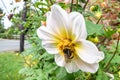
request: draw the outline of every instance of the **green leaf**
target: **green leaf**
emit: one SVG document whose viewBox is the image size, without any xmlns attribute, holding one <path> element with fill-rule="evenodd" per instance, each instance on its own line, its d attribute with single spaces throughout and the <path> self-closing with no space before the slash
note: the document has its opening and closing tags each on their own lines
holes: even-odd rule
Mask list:
<svg viewBox="0 0 120 80">
<path fill-rule="evenodd" d="M 35 7 L 39 7 L 40 5 L 42 6 L 46 6 L 48 5 L 42 2 L 36 2 L 34 5 Z"/>
<path fill-rule="evenodd" d="M 119 54 L 116 54 L 114 58 L 112 59 L 111 63 L 116 63 L 120 64 L 120 58 Z M 106 54 L 106 57 L 105 62 L 109 62 L 107 61 L 111 59 L 110 58 L 114 55 L 112 54 Z"/>
<path fill-rule="evenodd" d="M 55 72 L 57 72 L 56 75 L 57 73 L 56 78 L 58 80 L 75 80 L 75 78 L 73 74 L 70 74 L 66 72 L 65 68 L 60 68 Z"/>
<path fill-rule="evenodd" d="M 34 77 L 28 77 L 24 80 L 38 80 Z"/>
<path fill-rule="evenodd" d="M 45 70 L 47 73 L 51 73 L 58 68 L 56 67 L 58 66 L 55 66 L 54 62 L 52 63 L 47 62 L 44 64 Z"/>
<path fill-rule="evenodd" d="M 96 18 L 94 14 L 95 13 L 89 12 L 91 11 L 86 11 L 86 14 L 84 14 L 85 17 L 92 16 L 90 17 Z"/>
<path fill-rule="evenodd" d="M 19 72 L 19 74 L 21 74 L 25 73 L 28 69 L 26 68 L 22 68 Z"/>
<path fill-rule="evenodd" d="M 104 73 L 106 72 L 104 72 L 100 69 L 99 68 L 98 73 L 96 77 L 96 80 L 104 80 L 102 79 L 106 80 L 109 80 L 108 76 Z"/>
<path fill-rule="evenodd" d="M 86 26 L 88 35 L 97 34 L 97 35 L 101 35 L 103 30 L 102 31 L 103 25 L 99 24 L 95 24 L 92 22 L 88 20 L 86 20 Z"/>
<path fill-rule="evenodd" d="M 101 46 L 100 50 L 101 50 L 105 53 L 105 57 L 103 61 L 105 62 L 103 63 L 107 63 L 111 58 L 114 54 L 115 49 L 116 51 L 116 46 L 117 44 L 116 39 L 113 44 L 109 46 L 109 49 L 106 48 L 106 46 Z M 116 63 L 120 64 L 120 44 L 119 42 L 117 52 L 111 62 L 111 64 L 115 64 Z"/>
<path fill-rule="evenodd" d="M 116 33 L 116 30 L 107 30 L 109 31 L 104 31 L 104 35 L 109 38 L 110 37 L 115 33 Z"/>
<path fill-rule="evenodd" d="M 36 74 L 38 74 L 34 76 L 38 79 L 36 80 L 48 80 L 48 74 L 46 74 L 46 72 L 40 69 L 36 69 Z"/>
</svg>

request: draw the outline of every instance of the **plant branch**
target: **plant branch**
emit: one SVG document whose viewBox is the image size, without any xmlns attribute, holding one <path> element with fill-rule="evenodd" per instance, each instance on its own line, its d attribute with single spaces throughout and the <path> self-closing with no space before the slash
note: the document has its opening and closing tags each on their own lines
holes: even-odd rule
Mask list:
<svg viewBox="0 0 120 80">
<path fill-rule="evenodd" d="M 111 57 L 109 61 L 105 67 L 105 71 L 108 71 L 109 69 L 110 62 L 112 61 L 116 54 L 118 49 L 119 40 L 120 36 L 120 33 L 118 36 L 116 48 L 114 52 L 112 57 Z"/>
<path fill-rule="evenodd" d="M 103 38 L 103 40 L 97 44 L 98 47 L 100 43 L 101 44 L 105 42 L 107 38 L 105 38 L 107 37 Z"/>
</svg>

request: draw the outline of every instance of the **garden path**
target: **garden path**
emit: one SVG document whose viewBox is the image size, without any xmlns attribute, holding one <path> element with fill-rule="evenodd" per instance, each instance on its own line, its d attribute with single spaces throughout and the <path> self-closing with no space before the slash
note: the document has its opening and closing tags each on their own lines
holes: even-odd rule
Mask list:
<svg viewBox="0 0 120 80">
<path fill-rule="evenodd" d="M 19 40 L 12 40 L 4 39 L 0 39 L 0 52 L 5 51 L 19 51 L 19 48 L 20 44 L 19 46 Z M 26 40 L 25 43 L 25 48 L 28 48 L 30 45 Z"/>
</svg>

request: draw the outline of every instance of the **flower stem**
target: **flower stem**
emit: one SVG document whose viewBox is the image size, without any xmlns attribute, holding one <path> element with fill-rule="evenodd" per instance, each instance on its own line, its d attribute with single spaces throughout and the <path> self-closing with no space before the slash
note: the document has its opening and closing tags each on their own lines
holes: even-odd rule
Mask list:
<svg viewBox="0 0 120 80">
<path fill-rule="evenodd" d="M 73 0 L 71 2 L 70 8 L 70 12 L 72 12 Z"/>
<path fill-rule="evenodd" d="M 50 2 L 53 6 L 53 4 L 52 0 L 50 0 Z"/>
<path fill-rule="evenodd" d="M 86 77 L 86 80 L 90 80 L 91 76 L 91 74 L 89 72 Z"/>
<path fill-rule="evenodd" d="M 78 4 L 78 0 L 76 0 L 76 4 L 77 8 L 79 7 Z M 77 9 L 76 10 L 77 12 Z"/>
<path fill-rule="evenodd" d="M 86 7 L 89 1 L 90 0 L 87 0 L 86 4 L 84 5 L 83 9 L 84 11 Z"/>
<path fill-rule="evenodd" d="M 96 23 L 97 25 L 99 23 L 102 18 L 102 16 L 101 16 Z"/>
<path fill-rule="evenodd" d="M 99 46 L 100 44 L 104 44 L 104 42 L 105 42 L 107 38 L 105 38 L 107 37 L 103 38 L 103 40 L 96 45 Z"/>
<path fill-rule="evenodd" d="M 116 48 L 114 52 L 112 57 L 111 57 L 109 61 L 105 67 L 105 71 L 108 71 L 110 67 L 111 66 L 109 66 L 111 61 L 112 61 L 116 54 L 118 49 L 119 40 L 120 36 L 120 33 L 118 36 Z"/>
</svg>

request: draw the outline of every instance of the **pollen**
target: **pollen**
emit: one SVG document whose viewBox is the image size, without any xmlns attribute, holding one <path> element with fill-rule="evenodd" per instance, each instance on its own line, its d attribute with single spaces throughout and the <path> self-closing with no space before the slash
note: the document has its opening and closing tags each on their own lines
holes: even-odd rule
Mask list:
<svg viewBox="0 0 120 80">
<path fill-rule="evenodd" d="M 74 56 L 75 54 L 75 47 L 74 49 L 75 44 L 73 43 L 71 39 L 66 39 L 66 38 L 62 40 L 61 40 L 58 45 L 58 49 L 60 50 L 60 54 L 64 57 L 66 62 L 70 61 Z"/>
<path fill-rule="evenodd" d="M 71 39 L 64 39 L 60 41 L 58 45 L 58 49 L 61 50 L 62 50 L 66 47 L 67 47 L 73 51 L 74 49 L 74 44 Z"/>
</svg>

